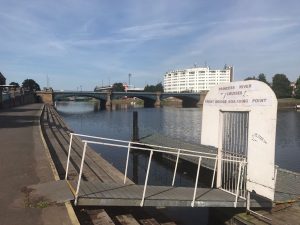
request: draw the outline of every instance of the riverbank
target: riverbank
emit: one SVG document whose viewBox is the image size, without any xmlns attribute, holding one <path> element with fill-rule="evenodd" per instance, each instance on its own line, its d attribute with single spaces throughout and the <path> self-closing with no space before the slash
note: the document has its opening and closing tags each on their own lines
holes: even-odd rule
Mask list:
<svg viewBox="0 0 300 225">
<path fill-rule="evenodd" d="M 281 99 L 278 99 L 278 109 L 294 109 L 296 105 L 300 105 L 300 99 L 292 98 L 285 98 Z"/>
<path fill-rule="evenodd" d="M 0 225 L 13 224 L 62 224 L 71 225 L 72 223 L 65 205 L 57 204 L 49 204 L 45 199 L 31 199 L 31 190 L 27 188 L 28 186 L 53 181 L 54 177 L 52 171 L 43 141 L 41 135 L 39 121 L 43 104 L 30 104 L 24 106 L 16 107 L 0 111 L 0 141 L 1 145 L 0 158 L 0 177 L 1 181 L 0 190 Z"/>
<path fill-rule="evenodd" d="M 286 98 L 282 99 L 278 99 L 278 109 L 294 109 L 296 105 L 300 105 L 300 99 L 292 98 Z M 114 106 L 119 105 L 133 105 L 143 107 L 143 100 L 135 98 L 127 98 L 123 99 L 114 99 L 113 98 L 112 103 Z M 161 101 L 161 106 L 175 107 L 180 108 L 182 107 L 182 100 L 175 98 L 168 98 L 170 99 L 165 99 Z M 92 99 L 88 101 L 95 102 L 98 100 Z"/>
</svg>

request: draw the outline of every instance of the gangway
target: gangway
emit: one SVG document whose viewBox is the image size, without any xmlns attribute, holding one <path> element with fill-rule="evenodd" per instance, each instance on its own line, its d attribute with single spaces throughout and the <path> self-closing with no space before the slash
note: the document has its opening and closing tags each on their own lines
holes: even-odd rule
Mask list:
<svg viewBox="0 0 300 225">
<path fill-rule="evenodd" d="M 217 154 L 213 153 L 201 152 L 184 149 L 153 145 L 144 145 L 138 142 L 134 142 L 93 136 L 81 134 L 71 133 L 65 179 L 68 183 L 74 195 L 75 205 L 96 206 L 96 205 L 111 206 L 180 206 L 185 207 L 189 206 L 194 207 L 246 207 L 245 186 L 245 172 L 247 164 L 245 158 L 237 156 L 235 157 L 219 159 Z M 84 165 L 86 149 L 88 144 L 94 144 L 98 145 L 122 148 L 127 150 L 126 164 L 124 174 L 124 180 L 123 184 L 117 183 L 109 183 L 86 181 L 82 181 L 82 174 L 84 169 Z M 176 159 L 172 182 L 169 186 L 154 186 L 148 185 L 148 181 L 153 155 L 155 153 L 161 153 L 175 155 Z M 149 153 L 149 157 L 144 185 L 130 184 L 126 183 L 130 152 L 134 150 L 137 151 L 144 151 Z M 198 162 L 194 187 L 174 187 L 179 158 L 182 156 L 187 156 L 197 158 Z M 83 151 L 79 175 L 77 181 L 68 181 L 68 170 L 70 162 L 70 158 L 72 153 L 72 141 L 74 136 L 84 138 L 83 143 Z M 231 189 L 226 189 L 223 187 L 215 188 L 215 177 L 218 160 L 234 165 L 237 170 L 232 170 L 232 174 L 228 176 L 232 181 Z M 212 175 L 211 188 L 202 188 L 198 187 L 199 174 L 201 166 L 202 159 L 211 160 L 214 164 L 214 171 Z"/>
</svg>

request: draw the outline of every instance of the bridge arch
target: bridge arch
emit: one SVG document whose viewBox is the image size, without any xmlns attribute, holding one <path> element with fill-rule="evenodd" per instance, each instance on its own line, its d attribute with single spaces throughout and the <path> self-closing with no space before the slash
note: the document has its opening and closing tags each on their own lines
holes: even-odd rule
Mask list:
<svg viewBox="0 0 300 225">
<path fill-rule="evenodd" d="M 72 97 L 87 97 L 96 99 L 100 101 L 100 109 L 104 109 L 111 104 L 110 97 L 110 93 L 103 92 L 99 93 L 95 92 L 53 92 L 53 101 L 55 101 L 59 100 L 63 98 Z"/>
<path fill-rule="evenodd" d="M 112 92 L 111 98 L 114 99 L 120 98 L 124 97 L 124 96 L 133 98 L 134 97 L 138 98 L 144 101 L 144 107 L 147 108 L 156 107 L 160 107 L 160 93 L 150 92 Z"/>
</svg>

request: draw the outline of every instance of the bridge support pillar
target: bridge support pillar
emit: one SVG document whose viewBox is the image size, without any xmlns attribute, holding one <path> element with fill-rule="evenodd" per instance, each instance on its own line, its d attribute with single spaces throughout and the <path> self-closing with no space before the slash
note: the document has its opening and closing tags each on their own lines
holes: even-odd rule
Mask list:
<svg viewBox="0 0 300 225">
<path fill-rule="evenodd" d="M 201 107 L 203 105 L 205 97 L 206 97 L 207 92 L 201 92 L 199 97 L 199 101 L 197 103 L 197 107 Z"/>
<path fill-rule="evenodd" d="M 39 97 L 41 102 L 46 103 L 53 105 L 53 90 L 51 89 L 52 90 L 42 91 L 38 91 L 37 90 L 36 95 Z"/>
<path fill-rule="evenodd" d="M 107 97 L 105 105 L 106 109 L 111 109 L 112 105 L 111 96 L 111 92 L 108 92 L 107 95 Z"/>
<path fill-rule="evenodd" d="M 157 108 L 161 107 L 161 102 L 160 98 L 161 96 L 161 92 L 157 92 L 156 95 L 156 100 L 154 104 L 154 107 L 158 107 Z"/>
</svg>

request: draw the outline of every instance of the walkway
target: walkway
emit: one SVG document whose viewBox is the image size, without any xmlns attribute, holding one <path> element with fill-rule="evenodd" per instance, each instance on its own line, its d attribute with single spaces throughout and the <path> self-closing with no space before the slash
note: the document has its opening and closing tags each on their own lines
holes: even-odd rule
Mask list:
<svg viewBox="0 0 300 225">
<path fill-rule="evenodd" d="M 42 105 L 40 104 L 33 104 L 0 111 L 0 177 L 1 182 L 0 189 L 0 225 L 15 224 L 13 225 L 24 224 L 71 224 L 66 207 L 63 205 L 49 205 L 44 199 L 36 199 L 34 200 L 30 198 L 30 191 L 26 186 L 47 182 L 54 179 L 41 137 L 39 126 L 39 121 Z"/>
</svg>

